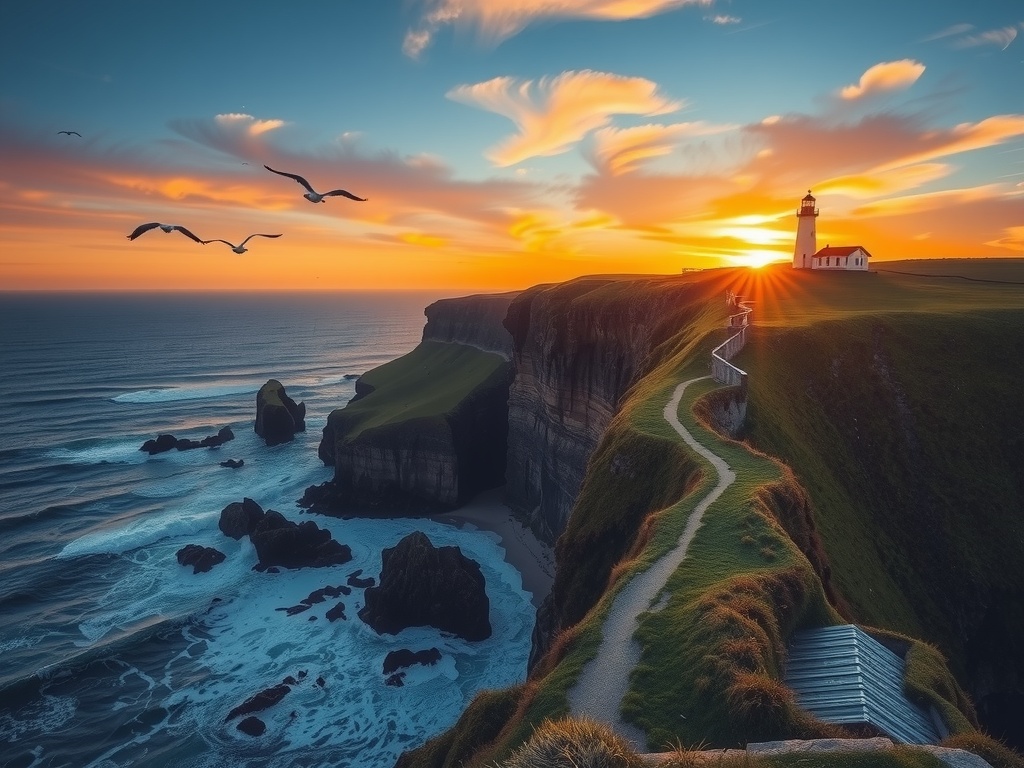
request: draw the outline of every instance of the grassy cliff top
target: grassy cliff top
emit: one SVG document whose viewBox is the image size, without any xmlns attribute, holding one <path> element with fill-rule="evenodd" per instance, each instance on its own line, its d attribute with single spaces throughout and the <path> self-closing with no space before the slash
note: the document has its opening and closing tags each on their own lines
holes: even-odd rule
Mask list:
<svg viewBox="0 0 1024 768">
<path fill-rule="evenodd" d="M 822 272 L 807 270 L 794 270 L 788 265 L 778 265 L 737 275 L 730 288 L 754 303 L 754 323 L 764 326 L 793 327 L 858 315 L 903 312 L 923 312 L 937 314 L 954 314 L 981 308 L 1018 308 L 1024 305 L 1024 259 L 946 259 L 925 261 L 895 261 L 872 265 L 871 272 Z"/>
<path fill-rule="evenodd" d="M 449 413 L 471 392 L 507 363 L 500 355 L 459 344 L 426 341 L 419 344 L 412 352 L 367 372 L 359 380 L 373 389 L 371 393 L 349 404 L 336 413 L 343 413 L 347 423 L 346 439 L 352 439 L 365 430 L 412 419 L 444 416 Z"/>
</svg>

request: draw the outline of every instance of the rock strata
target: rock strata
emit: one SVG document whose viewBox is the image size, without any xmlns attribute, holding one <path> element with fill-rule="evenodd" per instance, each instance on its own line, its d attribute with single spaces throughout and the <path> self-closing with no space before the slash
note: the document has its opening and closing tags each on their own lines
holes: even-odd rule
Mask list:
<svg viewBox="0 0 1024 768">
<path fill-rule="evenodd" d="M 379 585 L 366 590 L 364 594 L 365 605 L 359 612 L 359 617 L 379 634 L 396 634 L 406 628 L 414 626 L 432 626 L 472 641 L 487 639 L 492 631 L 489 619 L 489 600 L 486 594 L 484 577 L 477 562 L 464 556 L 459 548 L 454 546 L 434 547 L 426 535 L 418 531 L 405 536 L 395 547 L 385 549 L 382 554 L 382 569 Z"/>
<path fill-rule="evenodd" d="M 178 563 L 183 566 L 192 566 L 194 574 L 207 572 L 216 565 L 225 560 L 225 555 L 217 549 L 194 544 L 189 544 L 177 551 L 176 556 Z"/>
<path fill-rule="evenodd" d="M 234 434 L 230 427 L 224 427 L 215 435 L 206 437 L 198 441 L 185 438 L 177 438 L 172 434 L 161 434 L 156 438 L 145 441 L 139 450 L 154 455 L 174 449 L 181 451 L 202 448 L 210 448 L 217 447 L 235 438 Z"/>
<path fill-rule="evenodd" d="M 263 438 L 268 447 L 293 440 L 294 434 L 305 430 L 305 404 L 296 402 L 286 394 L 285 388 L 277 379 L 271 379 L 259 389 L 256 398 L 256 415 L 254 428 L 257 435 Z"/>
</svg>

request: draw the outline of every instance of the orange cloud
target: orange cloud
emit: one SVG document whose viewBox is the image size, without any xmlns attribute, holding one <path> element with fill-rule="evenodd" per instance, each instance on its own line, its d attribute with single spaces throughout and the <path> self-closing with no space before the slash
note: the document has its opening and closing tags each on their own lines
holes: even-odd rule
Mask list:
<svg viewBox="0 0 1024 768">
<path fill-rule="evenodd" d="M 432 248 L 440 248 L 447 244 L 448 240 L 442 237 L 415 232 L 405 232 L 398 235 L 399 240 L 408 244 Z"/>
<path fill-rule="evenodd" d="M 817 194 L 839 194 L 859 198 L 875 197 L 892 194 L 921 186 L 948 176 L 953 170 L 949 165 L 938 163 L 923 163 L 897 167 L 884 171 L 837 177 L 814 184 L 815 190 Z"/>
<path fill-rule="evenodd" d="M 859 207 L 852 212 L 860 216 L 888 216 L 921 213 L 960 204 L 1001 198 L 1005 193 L 1004 185 L 983 185 L 977 187 L 954 189 L 883 199 Z"/>
<path fill-rule="evenodd" d="M 702 121 L 665 125 L 651 124 L 622 129 L 611 127 L 602 128 L 595 132 L 592 156 L 595 166 L 616 175 L 633 171 L 645 161 L 671 153 L 684 138 L 710 135 L 734 130 L 739 126 L 710 124 Z"/>
<path fill-rule="evenodd" d="M 919 144 L 926 145 L 925 149 L 912 153 L 895 163 L 882 164 L 873 170 L 879 173 L 900 164 L 920 163 L 933 159 L 996 145 L 1016 137 L 1024 135 L 1024 115 L 994 115 L 977 123 L 962 123 L 947 131 L 928 131 L 919 137 Z"/>
<path fill-rule="evenodd" d="M 535 21 L 576 18 L 608 21 L 647 18 L 689 5 L 710 6 L 713 0 L 501 0 L 418 0 L 426 9 L 418 26 L 408 32 L 403 43 L 403 52 L 414 58 L 419 56 L 443 25 L 456 24 L 475 28 L 479 38 L 494 43 L 498 43 L 518 33 Z"/>
<path fill-rule="evenodd" d="M 925 70 L 925 65 L 910 59 L 904 59 L 899 61 L 885 62 L 874 65 L 864 72 L 857 84 L 845 86 L 840 93 L 841 97 L 846 100 L 853 100 L 882 91 L 887 91 L 907 88 L 919 79 Z"/>
<path fill-rule="evenodd" d="M 518 127 L 518 132 L 487 152 L 487 157 L 498 166 L 509 166 L 532 157 L 557 155 L 565 152 L 589 133 L 608 124 L 614 114 L 657 115 L 678 111 L 684 102 L 670 100 L 659 94 L 657 85 L 649 80 L 588 70 L 564 72 L 556 77 L 517 81 L 510 77 L 500 77 L 472 85 L 460 85 L 447 93 L 448 98 L 508 117 Z"/>
<path fill-rule="evenodd" d="M 1003 229 L 1003 237 L 986 243 L 990 246 L 1024 252 L 1024 226 L 1014 226 Z"/>
</svg>

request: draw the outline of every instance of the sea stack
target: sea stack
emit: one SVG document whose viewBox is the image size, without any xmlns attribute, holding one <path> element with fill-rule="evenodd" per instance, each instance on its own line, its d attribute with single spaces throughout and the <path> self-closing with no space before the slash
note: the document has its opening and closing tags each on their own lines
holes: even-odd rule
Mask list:
<svg viewBox="0 0 1024 768">
<path fill-rule="evenodd" d="M 259 389 L 256 398 L 256 416 L 254 428 L 257 435 L 263 438 L 268 446 L 289 442 L 294 438 L 294 434 L 305 430 L 305 404 L 296 402 L 287 395 L 284 386 L 277 379 L 271 379 Z"/>
</svg>

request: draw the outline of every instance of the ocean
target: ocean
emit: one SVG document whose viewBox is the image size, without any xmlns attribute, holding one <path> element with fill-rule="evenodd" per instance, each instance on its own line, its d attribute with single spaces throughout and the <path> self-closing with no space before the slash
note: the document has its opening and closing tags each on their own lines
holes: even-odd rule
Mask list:
<svg viewBox="0 0 1024 768">
<path fill-rule="evenodd" d="M 451 726 L 476 692 L 524 680 L 535 609 L 517 571 L 506 562 L 496 535 L 422 519 L 341 519 L 307 513 L 295 504 L 305 488 L 332 477 L 315 453 L 328 415 L 355 394 L 351 377 L 414 349 L 422 333 L 425 306 L 449 292 L 290 294 L 0 294 L 0 711 L 0 766 L 392 766 L 399 754 Z M 323 586 L 345 584 L 350 573 L 379 577 L 382 550 L 414 530 L 423 530 L 435 545 L 456 545 L 483 567 L 494 633 L 487 641 L 471 643 L 426 627 L 380 636 L 358 619 L 362 589 L 342 598 L 348 620 L 329 622 L 324 615 L 334 599 L 291 617 L 282 610 Z M 221 509 L 246 496 L 297 521 L 311 519 L 353 550 L 353 560 L 339 567 L 259 572 L 249 539 L 233 541 L 217 529 Z M 255 392 L 270 378 L 281 380 L 291 397 L 307 404 L 306 430 L 290 443 L 269 448 L 254 434 Z M 290 676 L 298 681 L 280 703 L 259 714 L 268 730 L 257 738 L 242 733 L 227 715 L 237 704 Z M 199 440 L 229 425 L 237 437 L 221 447 L 148 455 L 138 448 L 162 432 Z M 409 667 L 402 687 L 386 686 L 381 664 L 389 650 L 440 649 L 439 663 Z M 201 575 L 177 563 L 175 554 L 186 543 L 215 547 L 227 556 L 223 562 Z M 227 458 L 245 460 L 240 470 L 219 466 Z"/>
</svg>

